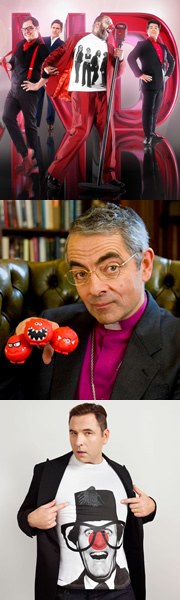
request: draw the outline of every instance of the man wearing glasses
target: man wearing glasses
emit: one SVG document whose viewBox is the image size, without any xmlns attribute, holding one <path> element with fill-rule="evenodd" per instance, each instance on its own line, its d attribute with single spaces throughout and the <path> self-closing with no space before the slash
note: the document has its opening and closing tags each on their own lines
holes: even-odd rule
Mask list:
<svg viewBox="0 0 180 600">
<path fill-rule="evenodd" d="M 145 578 L 143 548 L 143 524 L 153 520 L 156 512 L 156 505 L 153 499 L 148 496 L 133 484 L 130 474 L 125 467 L 113 461 L 103 453 L 103 446 L 107 444 L 109 437 L 109 430 L 107 426 L 107 413 L 103 406 L 95 403 L 82 403 L 70 409 L 69 418 L 69 434 L 72 451 L 53 460 L 49 460 L 35 466 L 33 478 L 27 495 L 18 513 L 18 523 L 23 532 L 30 537 L 37 535 L 37 563 L 35 589 L 35 600 L 104 600 L 104 595 L 107 600 L 145 600 Z M 82 572 L 82 561 L 84 568 Z"/>
<path fill-rule="evenodd" d="M 144 222 L 132 208 L 125 209 L 112 203 L 108 203 L 102 207 L 93 207 L 79 217 L 72 223 L 66 246 L 66 259 L 69 269 L 65 276 L 71 285 L 75 285 L 82 302 L 45 311 L 42 315 L 54 322 L 54 327 L 67 325 L 76 331 L 79 338 L 79 344 L 74 352 L 67 357 L 55 354 L 52 359 L 53 349 L 49 346 L 44 347 L 43 362 L 39 350 L 33 352 L 24 367 L 19 366 L 18 373 L 13 365 L 2 365 L 1 371 L 5 377 L 6 370 L 9 382 L 19 375 L 23 398 L 37 398 L 93 400 L 126 399 L 175 399 L 180 397 L 180 321 L 166 310 L 160 308 L 149 292 L 145 290 L 145 284 L 151 277 L 154 253 L 149 244 L 149 236 Z M 24 333 L 24 322 L 18 325 L 16 333 Z M 15 385 L 6 397 L 15 398 Z M 29 372 L 33 372 L 33 381 L 28 381 Z"/>
<path fill-rule="evenodd" d="M 33 17 L 28 17 L 23 21 L 22 30 L 24 38 L 18 45 L 10 60 L 6 65 L 8 71 L 11 71 L 11 88 L 7 96 L 4 107 L 3 120 L 5 124 L 18 153 L 22 155 L 22 164 L 17 168 L 17 172 L 23 176 L 31 173 L 32 167 L 36 164 L 37 136 L 36 115 L 38 99 L 38 92 L 27 94 L 21 85 L 25 77 L 30 81 L 36 83 L 40 78 L 42 63 L 50 52 L 39 36 L 39 23 L 37 19 Z M 17 121 L 17 117 L 21 110 L 23 112 L 26 141 Z M 46 73 L 42 76 L 46 77 Z"/>
</svg>

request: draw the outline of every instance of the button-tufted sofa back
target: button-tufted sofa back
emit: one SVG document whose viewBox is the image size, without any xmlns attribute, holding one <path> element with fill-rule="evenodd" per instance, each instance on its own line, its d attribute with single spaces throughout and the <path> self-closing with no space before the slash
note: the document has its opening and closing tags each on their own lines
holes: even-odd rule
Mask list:
<svg viewBox="0 0 180 600">
<path fill-rule="evenodd" d="M 26 262 L 20 259 L 8 260 L 0 260 L 0 347 L 1 349 L 6 339 L 17 323 L 27 317 L 39 315 L 44 309 L 56 307 L 80 301 L 75 287 L 69 285 L 64 275 L 68 268 L 63 258 L 52 261 L 40 263 L 32 262 Z M 180 317 L 180 261 L 172 261 L 161 257 L 155 256 L 152 275 L 150 280 L 146 286 L 156 300 L 159 305 L 169 310 L 175 315 Z"/>
</svg>

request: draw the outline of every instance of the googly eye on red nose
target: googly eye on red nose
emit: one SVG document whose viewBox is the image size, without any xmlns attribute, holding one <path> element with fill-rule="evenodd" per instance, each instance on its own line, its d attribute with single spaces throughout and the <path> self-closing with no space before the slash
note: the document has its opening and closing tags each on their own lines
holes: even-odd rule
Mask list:
<svg viewBox="0 0 180 600">
<path fill-rule="evenodd" d="M 107 541 L 107 544 L 101 532 L 99 530 L 96 534 L 95 540 L 94 541 L 92 545 L 92 548 L 96 550 L 101 550 L 105 549 L 109 540 L 108 534 L 105 531 L 105 537 Z M 94 533 L 92 532 L 89 537 L 89 544 L 91 544 L 93 537 Z"/>
</svg>

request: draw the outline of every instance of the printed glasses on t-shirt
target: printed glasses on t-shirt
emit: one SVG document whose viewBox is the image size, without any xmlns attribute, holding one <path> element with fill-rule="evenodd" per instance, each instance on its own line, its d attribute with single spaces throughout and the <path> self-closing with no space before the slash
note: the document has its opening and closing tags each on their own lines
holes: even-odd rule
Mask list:
<svg viewBox="0 0 180 600">
<path fill-rule="evenodd" d="M 76 524 L 72 523 L 65 524 L 61 526 L 61 531 L 64 537 L 67 547 L 75 552 L 84 551 L 92 547 L 97 550 L 103 550 L 108 546 L 113 549 L 118 550 L 122 546 L 125 523 L 124 521 L 119 520 L 117 521 L 111 521 L 101 525 L 95 526 L 94 524 L 86 522 L 76 522 Z"/>
</svg>

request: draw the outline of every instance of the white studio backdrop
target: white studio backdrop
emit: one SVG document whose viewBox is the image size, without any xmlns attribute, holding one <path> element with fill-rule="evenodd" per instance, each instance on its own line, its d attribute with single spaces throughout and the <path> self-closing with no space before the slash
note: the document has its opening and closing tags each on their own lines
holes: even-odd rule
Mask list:
<svg viewBox="0 0 180 600">
<path fill-rule="evenodd" d="M 153 401 L 133 400 L 101 401 L 108 413 L 108 423 L 111 433 L 109 443 L 104 449 L 105 454 L 121 464 L 125 464 L 131 475 L 134 483 L 141 489 L 156 499 L 158 507 L 156 519 L 144 526 L 147 593 L 147 600 L 179 600 L 180 596 L 179 561 L 180 557 L 180 533 L 179 504 L 180 494 L 179 471 L 180 441 L 179 443 L 180 401 L 176 400 Z M 0 417 L 1 429 L 0 433 L 1 489 L 0 500 L 1 550 L 0 563 L 1 599 L 6 600 L 34 600 L 34 581 L 36 558 L 36 540 L 26 537 L 18 527 L 16 518 L 17 512 L 28 490 L 35 464 L 62 455 L 70 450 L 68 434 L 68 411 L 79 402 L 73 401 L 34 400 L 30 401 L 2 401 L 0 405 Z"/>
</svg>

